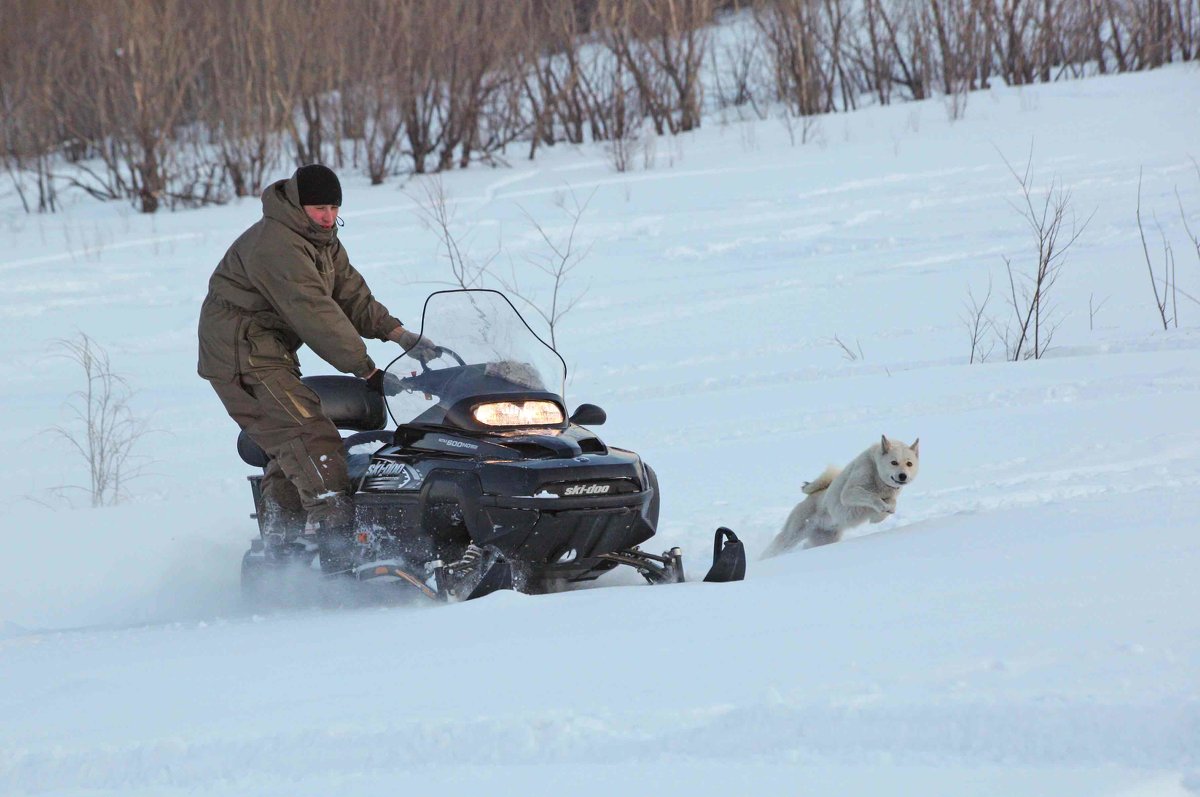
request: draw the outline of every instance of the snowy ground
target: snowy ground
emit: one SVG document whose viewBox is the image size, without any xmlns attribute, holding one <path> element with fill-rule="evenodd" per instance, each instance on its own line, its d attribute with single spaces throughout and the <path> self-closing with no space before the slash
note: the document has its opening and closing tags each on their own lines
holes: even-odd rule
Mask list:
<svg viewBox="0 0 1200 797">
<path fill-rule="evenodd" d="M 806 479 L 853 456 L 883 433 L 921 441 L 922 469 L 892 519 L 837 545 L 757 563 L 743 584 L 599 589 L 535 598 L 505 593 L 459 606 L 245 616 L 236 602 L 238 560 L 254 528 L 233 425 L 194 370 L 194 326 L 209 273 L 232 238 L 259 215 L 258 202 L 150 217 L 84 200 L 59 216 L 26 217 L 4 196 L 0 356 L 0 496 L 9 507 L 0 523 L 0 794 L 373 794 L 386 791 L 669 794 L 1183 795 L 1200 793 L 1200 500 L 1200 303 L 1200 268 L 1179 213 L 1200 233 L 1200 82 L 1193 67 L 970 96 L 966 118 L 951 125 L 937 100 L 823 119 L 809 145 L 792 146 L 780 122 L 707 123 L 698 134 L 657 144 L 655 168 L 617 175 L 601 148 L 562 149 L 503 170 L 472 169 L 443 179 L 473 252 L 505 265 L 541 251 L 526 212 L 559 239 L 569 230 L 563 199 L 589 200 L 578 238 L 592 247 L 567 289 L 587 292 L 558 330 L 573 375 L 568 402 L 594 401 L 609 411 L 604 439 L 640 451 L 658 470 L 664 490 L 662 544 L 683 544 L 690 573 L 702 575 L 712 528 L 731 525 L 757 553 L 778 529 Z M 1027 269 L 1031 247 L 1006 159 L 1023 172 L 1031 147 L 1035 194 L 1061 184 L 1080 223 L 1091 216 L 1054 290 L 1059 329 L 1044 361 L 969 365 L 963 303 L 994 285 L 993 314 L 1003 317 L 1004 257 Z M 140 450 L 149 458 L 125 505 L 101 510 L 65 507 L 58 487 L 84 483 L 83 463 L 46 429 L 71 422 L 63 403 L 81 379 L 52 344 L 80 330 L 107 347 L 152 428 Z M 372 188 L 347 180 L 343 241 L 379 297 L 407 321 L 447 269 L 414 209 L 421 184 Z M 1161 330 L 1135 221 L 1139 172 L 1149 245 L 1158 259 L 1165 234 L 1177 257 L 1179 328 Z"/>
</svg>

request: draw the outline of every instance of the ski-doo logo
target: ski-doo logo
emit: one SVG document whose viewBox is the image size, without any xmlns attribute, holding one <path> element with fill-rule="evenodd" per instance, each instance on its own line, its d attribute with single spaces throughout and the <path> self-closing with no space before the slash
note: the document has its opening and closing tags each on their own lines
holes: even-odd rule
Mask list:
<svg viewBox="0 0 1200 797">
<path fill-rule="evenodd" d="M 600 495 L 607 494 L 611 489 L 611 485 L 605 484 L 578 484 L 565 488 L 562 493 L 563 497 L 586 495 Z"/>
<path fill-rule="evenodd" d="M 403 464 L 387 461 L 377 461 L 370 464 L 366 472 L 366 479 L 387 478 L 394 478 L 397 482 L 391 487 L 402 488 L 413 482 L 416 476 L 412 470 Z"/>
<path fill-rule="evenodd" d="M 366 475 L 370 477 L 395 477 L 407 475 L 406 467 L 399 463 L 384 461 L 378 461 L 370 464 L 367 471 Z"/>
<path fill-rule="evenodd" d="M 478 449 L 478 445 L 472 443 L 444 438 L 441 438 L 437 441 L 448 447 L 473 450 Z"/>
</svg>

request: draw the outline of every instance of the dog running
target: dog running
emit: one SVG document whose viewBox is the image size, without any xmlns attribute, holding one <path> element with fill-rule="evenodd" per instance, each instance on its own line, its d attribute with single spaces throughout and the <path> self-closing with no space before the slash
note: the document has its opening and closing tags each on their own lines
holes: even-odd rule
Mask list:
<svg viewBox="0 0 1200 797">
<path fill-rule="evenodd" d="M 808 548 L 838 542 L 846 530 L 867 522 L 878 523 L 895 513 L 898 493 L 916 477 L 919 464 L 919 438 L 909 445 L 890 439 L 884 434 L 878 444 L 873 445 L 860 454 L 843 469 L 831 465 L 817 478 L 802 487 L 806 497 L 790 513 L 782 529 L 763 554 L 763 559 L 798 548 Z"/>
</svg>

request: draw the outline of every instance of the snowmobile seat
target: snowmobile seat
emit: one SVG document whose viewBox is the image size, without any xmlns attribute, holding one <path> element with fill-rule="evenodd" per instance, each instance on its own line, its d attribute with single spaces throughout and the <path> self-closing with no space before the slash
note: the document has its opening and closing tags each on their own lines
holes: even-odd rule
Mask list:
<svg viewBox="0 0 1200 797">
<path fill-rule="evenodd" d="M 369 387 L 366 380 L 351 376 L 335 375 L 302 377 L 302 382 L 316 393 L 321 402 L 322 409 L 326 415 L 339 429 L 363 433 L 369 432 L 377 435 L 386 427 L 387 415 L 383 396 Z M 237 438 L 237 449 L 240 457 L 247 464 L 258 467 L 265 467 L 269 458 L 263 450 L 249 436 L 246 432 L 242 431 Z M 360 435 L 351 435 L 349 441 Z M 388 440 L 392 433 L 386 432 Z"/>
<path fill-rule="evenodd" d="M 343 443 L 347 452 L 347 463 L 350 480 L 354 483 L 358 483 L 365 474 L 370 463 L 373 453 L 383 446 L 392 443 L 394 439 L 394 432 L 390 430 L 360 432 L 343 438 Z"/>
<path fill-rule="evenodd" d="M 365 473 L 371 459 L 371 455 L 382 446 L 393 442 L 394 432 L 390 430 L 381 430 L 351 434 L 343 438 L 343 444 L 346 450 L 349 475 L 352 481 L 358 481 Z M 265 468 L 269 460 L 268 456 L 244 431 L 239 434 L 237 445 L 239 454 L 244 462 L 252 466 Z"/>
</svg>

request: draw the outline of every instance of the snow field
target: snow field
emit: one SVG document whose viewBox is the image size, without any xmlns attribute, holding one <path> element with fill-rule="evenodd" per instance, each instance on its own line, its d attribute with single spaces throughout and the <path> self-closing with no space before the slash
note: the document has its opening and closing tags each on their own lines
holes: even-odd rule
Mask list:
<svg viewBox="0 0 1200 797">
<path fill-rule="evenodd" d="M 1194 68 L 971 95 L 965 119 L 950 125 L 937 101 L 821 119 L 819 143 L 793 148 L 777 121 L 719 125 L 659 147 L 657 168 L 616 175 L 599 148 L 563 149 L 501 171 L 474 169 L 443 178 L 460 226 L 478 258 L 502 246 L 504 266 L 540 249 L 525 212 L 556 238 L 570 230 L 563 202 L 589 200 L 577 236 L 592 247 L 568 288 L 587 292 L 559 331 L 572 373 L 569 404 L 592 400 L 609 411 L 604 440 L 640 452 L 657 470 L 665 493 L 658 544 L 683 544 L 689 575 L 702 576 L 716 525 L 734 527 L 755 557 L 777 531 L 806 479 L 850 459 L 882 434 L 921 439 L 922 470 L 888 522 L 858 529 L 843 544 L 751 564 L 746 583 L 625 590 L 635 577 L 609 579 L 611 588 L 534 598 L 502 593 L 468 605 L 246 616 L 236 604 L 237 562 L 254 527 L 233 425 L 194 370 L 194 325 L 209 272 L 233 237 L 260 214 L 257 202 L 151 218 L 87 201 L 49 218 L 7 215 L 0 298 L 4 519 L 0 521 L 0 794 L 368 794 L 389 786 L 472 794 L 496 784 L 530 793 L 645 791 L 668 794 L 1182 795 L 1200 793 L 1200 596 L 1195 512 L 1200 481 L 1200 310 L 1181 296 L 1179 329 L 1158 325 L 1134 216 L 1140 171 L 1143 213 L 1175 245 L 1180 289 L 1200 297 L 1200 262 L 1188 259 L 1178 205 L 1200 230 L 1200 179 L 1193 162 L 1200 113 Z M 1030 250 L 1007 160 L 1021 171 L 1031 150 L 1036 194 L 1058 181 L 1087 229 L 1071 251 L 1054 296 L 1061 322 L 1046 360 L 968 366 L 963 303 L 993 284 L 992 313 L 1003 314 L 1004 255 L 1019 268 Z M 79 377 L 50 345 L 80 329 L 105 344 L 155 431 L 144 440 L 148 474 L 130 485 L 131 502 L 105 510 L 59 508 L 50 487 L 81 482 L 80 463 L 49 434 Z M 348 178 L 344 243 L 379 297 L 407 322 L 448 271 L 414 209 L 420 186 L 369 188 Z M 327 370 L 306 352 L 307 373 Z"/>
</svg>

